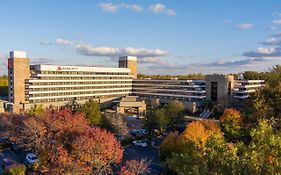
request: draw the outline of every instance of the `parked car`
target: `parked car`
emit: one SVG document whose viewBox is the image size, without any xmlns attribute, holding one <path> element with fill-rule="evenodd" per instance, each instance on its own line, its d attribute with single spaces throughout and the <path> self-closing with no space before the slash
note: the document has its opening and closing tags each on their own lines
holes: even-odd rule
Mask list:
<svg viewBox="0 0 281 175">
<path fill-rule="evenodd" d="M 3 170 L 9 169 L 11 167 L 16 165 L 17 164 L 14 160 L 7 158 L 3 159 L 1 162 L 1 166 Z"/>
<path fill-rule="evenodd" d="M 144 135 L 147 135 L 148 133 L 149 132 L 145 129 L 139 129 L 138 131 Z"/>
<path fill-rule="evenodd" d="M 137 130 L 135 129 L 130 131 L 131 135 L 136 136 L 141 136 L 149 134 L 147 133 L 149 132 L 145 129 L 139 129 Z"/>
<path fill-rule="evenodd" d="M 145 142 L 141 140 L 136 140 L 138 141 L 133 141 L 133 144 L 136 146 L 143 147 L 143 148 L 148 146 L 149 145 Z"/>
<path fill-rule="evenodd" d="M 38 162 L 38 160 L 37 156 L 33 153 L 27 153 L 25 157 L 25 164 L 28 166 L 30 166 L 37 162 Z"/>
</svg>

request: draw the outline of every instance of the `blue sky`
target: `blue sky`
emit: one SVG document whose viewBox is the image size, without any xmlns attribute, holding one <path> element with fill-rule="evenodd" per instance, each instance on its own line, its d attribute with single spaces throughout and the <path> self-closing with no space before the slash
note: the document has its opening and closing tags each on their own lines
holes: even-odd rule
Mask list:
<svg viewBox="0 0 281 175">
<path fill-rule="evenodd" d="M 104 66 L 117 66 L 116 60 L 118 56 L 129 55 L 139 56 L 139 72 L 150 74 L 166 74 L 207 73 L 223 73 L 240 72 L 246 70 L 264 71 L 276 64 L 281 64 L 281 1 L 273 0 L 237 0 L 233 1 L 227 0 L 200 1 L 196 0 L 169 0 L 115 1 L 71 0 L 11 0 L 7 1 L 0 1 L 0 52 L 1 66 L 0 74 L 4 74 L 9 50 L 25 50 L 33 63 L 45 63 L 74 65 L 81 64 Z"/>
</svg>

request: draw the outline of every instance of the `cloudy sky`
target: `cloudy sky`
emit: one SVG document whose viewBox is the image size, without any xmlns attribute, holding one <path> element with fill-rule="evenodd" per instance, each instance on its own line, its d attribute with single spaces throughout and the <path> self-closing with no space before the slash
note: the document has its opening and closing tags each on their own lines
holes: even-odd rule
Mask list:
<svg viewBox="0 0 281 175">
<path fill-rule="evenodd" d="M 216 72 L 221 73 L 239 72 L 247 70 L 265 71 L 274 65 L 281 64 L 281 0 L 234 0 L 225 0 L 201 1 L 195 0 L 146 0 L 138 1 L 134 0 L 112 1 L 74 0 L 10 0 L 0 2 L 0 75 L 6 73 L 6 64 L 9 51 L 14 50 L 25 50 L 33 63 L 41 63 L 78 65 L 117 66 L 117 56 L 132 55 L 139 57 L 139 73 L 159 74 L 212 73 Z"/>
</svg>

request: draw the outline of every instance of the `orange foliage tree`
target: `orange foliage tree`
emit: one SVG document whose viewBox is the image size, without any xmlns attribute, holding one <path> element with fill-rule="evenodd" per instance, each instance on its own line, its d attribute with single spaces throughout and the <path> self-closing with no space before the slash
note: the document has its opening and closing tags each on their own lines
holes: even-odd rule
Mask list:
<svg viewBox="0 0 281 175">
<path fill-rule="evenodd" d="M 229 108 L 231 109 L 225 109 L 223 114 L 220 119 L 221 124 L 223 132 L 224 132 L 227 139 L 234 140 L 242 136 L 242 117 L 239 111 L 233 108 Z"/>
<path fill-rule="evenodd" d="M 139 160 L 132 160 L 126 161 L 125 165 L 121 167 L 120 175 L 143 175 L 149 173 L 149 166 L 151 163 L 151 161 L 147 159 L 140 159 L 142 160 L 137 161 Z"/>
</svg>

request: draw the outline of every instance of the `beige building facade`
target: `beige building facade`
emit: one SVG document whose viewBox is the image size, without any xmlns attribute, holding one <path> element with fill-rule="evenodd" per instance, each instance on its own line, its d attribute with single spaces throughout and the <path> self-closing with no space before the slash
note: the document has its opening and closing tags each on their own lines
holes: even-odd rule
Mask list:
<svg viewBox="0 0 281 175">
<path fill-rule="evenodd" d="M 26 102 L 26 80 L 29 79 L 30 75 L 30 64 L 25 52 L 19 51 L 12 51 L 14 52 L 10 52 L 10 57 L 8 60 L 8 77 L 9 91 L 8 89 L 9 94 L 8 95 L 9 101 L 13 103 L 13 111 L 18 112 L 22 109 L 23 106 Z"/>
<path fill-rule="evenodd" d="M 137 79 L 137 57 L 129 56 L 122 56 L 124 57 L 119 57 L 119 68 L 129 68 L 131 71 L 131 75 L 133 75 L 135 79 L 136 77 Z"/>
<path fill-rule="evenodd" d="M 215 102 L 219 102 L 226 103 L 232 96 L 232 94 L 234 86 L 234 75 L 206 75 L 205 82 L 206 93 L 206 97 L 207 99 Z"/>
</svg>

